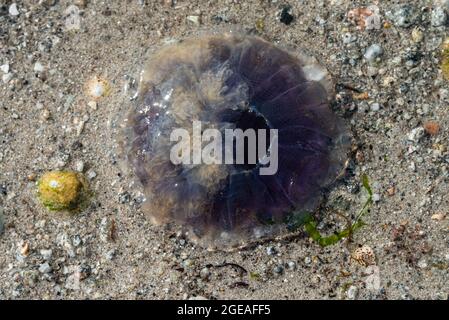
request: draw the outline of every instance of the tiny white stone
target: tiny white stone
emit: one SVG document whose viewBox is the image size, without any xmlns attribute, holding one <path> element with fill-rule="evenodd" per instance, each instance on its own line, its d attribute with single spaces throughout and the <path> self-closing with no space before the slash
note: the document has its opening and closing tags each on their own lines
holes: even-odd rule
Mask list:
<svg viewBox="0 0 449 320">
<path fill-rule="evenodd" d="M 416 43 L 417 43 L 421 42 L 424 38 L 424 34 L 420 29 L 416 28 L 412 31 L 412 40 Z"/>
<path fill-rule="evenodd" d="M 293 261 L 289 261 L 288 263 L 288 267 L 291 271 L 292 270 L 296 269 L 296 263 Z"/>
<path fill-rule="evenodd" d="M 87 176 L 89 180 L 90 180 L 94 179 L 97 175 L 97 173 L 95 171 L 91 170 L 90 170 L 87 172 Z"/>
<path fill-rule="evenodd" d="M 39 267 L 39 272 L 44 273 L 48 273 L 52 271 L 52 269 L 50 265 L 47 262 L 42 264 Z"/>
<path fill-rule="evenodd" d="M 371 77 L 377 75 L 379 73 L 379 69 L 373 66 L 368 66 L 367 69 L 367 75 Z"/>
<path fill-rule="evenodd" d="M 428 268 L 427 267 L 428 265 L 425 259 L 422 259 L 418 261 L 417 266 L 422 269 Z"/>
<path fill-rule="evenodd" d="M 348 32 L 344 34 L 343 33 L 342 39 L 343 37 L 343 42 L 344 44 L 348 44 L 353 42 L 357 40 L 357 37 L 354 35 Z"/>
<path fill-rule="evenodd" d="M 84 162 L 82 160 L 78 160 L 75 164 L 75 170 L 78 172 L 83 172 L 84 168 Z"/>
<path fill-rule="evenodd" d="M 441 213 L 436 213 L 438 214 L 433 214 L 431 217 L 432 220 L 440 221 L 444 220 L 445 216 L 445 214 Z"/>
<path fill-rule="evenodd" d="M 2 71 L 3 72 L 7 74 L 8 72 L 9 74 L 9 64 L 3 64 L 5 65 L 1 65 L 0 68 Z"/>
<path fill-rule="evenodd" d="M 372 103 L 370 107 L 371 111 L 376 112 L 380 110 L 380 104 L 378 103 Z"/>
<path fill-rule="evenodd" d="M 66 17 L 65 20 L 65 26 L 67 31 L 74 30 L 79 30 L 81 25 L 81 21 L 80 12 L 79 8 L 75 5 L 70 5 L 65 11 L 64 13 Z"/>
<path fill-rule="evenodd" d="M 187 19 L 189 21 L 196 25 L 199 25 L 200 23 L 200 18 L 201 17 L 197 16 L 191 15 L 193 16 L 188 16 Z"/>
<path fill-rule="evenodd" d="M 44 111 L 43 109 L 40 115 L 40 119 L 44 121 L 48 121 L 46 120 L 50 119 L 50 115 L 51 115 L 49 110 L 48 109 L 44 109 Z"/>
<path fill-rule="evenodd" d="M 346 294 L 348 298 L 348 299 L 355 300 L 357 296 L 358 292 L 358 288 L 355 286 L 353 285 L 349 287 L 346 293 Z"/>
<path fill-rule="evenodd" d="M 85 125 L 87 121 L 85 120 L 83 120 L 79 122 L 77 127 L 76 128 L 76 132 L 77 136 L 80 136 L 82 133 L 84 129 Z"/>
<path fill-rule="evenodd" d="M 19 15 L 19 11 L 18 10 L 17 5 L 18 4 L 14 3 L 10 5 L 9 9 L 9 13 L 11 16 L 15 16 Z"/>
<path fill-rule="evenodd" d="M 276 250 L 273 246 L 270 246 L 266 248 L 266 251 L 268 255 L 275 255 L 277 251 Z"/>
<path fill-rule="evenodd" d="M 12 73 L 7 73 L 2 76 L 2 80 L 4 83 L 8 83 L 12 78 L 13 77 Z"/>
<path fill-rule="evenodd" d="M 364 54 L 364 58 L 368 61 L 373 61 L 377 58 L 383 54 L 383 50 L 381 46 L 377 44 L 374 44 L 369 47 L 366 50 Z"/>
<path fill-rule="evenodd" d="M 36 62 L 34 66 L 34 71 L 37 72 L 42 72 L 44 70 L 44 66 L 39 62 Z"/>
<path fill-rule="evenodd" d="M 365 21 L 366 30 L 372 30 L 376 29 L 377 30 L 381 29 L 381 18 L 378 14 L 378 13 L 367 17 L 364 19 Z"/>
<path fill-rule="evenodd" d="M 447 16 L 443 8 L 441 7 L 437 7 L 433 9 L 431 15 L 431 22 L 432 26 L 437 27 L 439 27 L 445 25 L 447 21 Z"/>
<path fill-rule="evenodd" d="M 423 137 L 425 133 L 425 131 L 423 127 L 418 127 L 414 129 L 409 133 L 407 139 L 412 142 L 418 143 Z"/>
<path fill-rule="evenodd" d="M 89 101 L 87 105 L 92 109 L 95 110 L 97 110 L 97 102 L 95 101 Z"/>
<path fill-rule="evenodd" d="M 52 255 L 52 251 L 51 249 L 45 250 L 47 249 L 43 249 L 39 251 L 41 252 L 40 253 L 42 257 L 46 260 L 50 260 L 50 259 Z"/>
</svg>

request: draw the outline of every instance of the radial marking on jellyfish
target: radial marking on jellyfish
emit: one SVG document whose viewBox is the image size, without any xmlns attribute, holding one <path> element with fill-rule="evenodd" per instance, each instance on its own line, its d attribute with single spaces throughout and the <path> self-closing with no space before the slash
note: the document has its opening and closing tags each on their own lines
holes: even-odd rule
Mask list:
<svg viewBox="0 0 449 320">
<path fill-rule="evenodd" d="M 193 238 L 206 245 L 219 248 L 236 246 L 256 240 L 275 236 L 287 231 L 289 221 L 297 221 L 308 211 L 316 209 L 321 199 L 322 190 L 333 182 L 344 168 L 350 143 L 348 131 L 329 107 L 331 84 L 328 73 L 311 56 L 283 50 L 258 37 L 227 33 L 193 38 L 161 48 L 152 55 L 143 71 L 137 97 L 126 119 L 123 143 L 125 158 L 133 174 L 142 185 L 146 198 L 143 208 L 156 224 L 172 222 L 182 225 Z M 193 121 L 201 121 L 204 130 L 213 128 L 223 132 L 227 129 L 276 129 L 278 133 L 278 171 L 273 175 L 259 175 L 261 163 L 251 164 L 173 164 L 170 158 L 170 151 L 174 144 L 169 137 L 175 128 L 184 128 L 191 133 Z"/>
</svg>

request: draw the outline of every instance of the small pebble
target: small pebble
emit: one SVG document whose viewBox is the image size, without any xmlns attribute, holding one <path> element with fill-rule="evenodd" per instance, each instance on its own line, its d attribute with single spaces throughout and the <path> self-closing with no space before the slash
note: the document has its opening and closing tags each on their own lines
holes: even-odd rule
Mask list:
<svg viewBox="0 0 449 320">
<path fill-rule="evenodd" d="M 3 83 L 7 83 L 11 80 L 13 76 L 12 73 L 7 73 L 3 75 L 2 74 L 2 79 Z"/>
<path fill-rule="evenodd" d="M 356 286 L 352 285 L 348 288 L 348 289 L 346 293 L 347 297 L 351 300 L 355 300 L 357 298 L 358 292 L 358 288 Z"/>
<path fill-rule="evenodd" d="M 377 75 L 379 71 L 378 68 L 377 68 L 373 66 L 369 66 L 367 67 L 367 71 L 366 73 L 368 76 L 373 77 Z"/>
<path fill-rule="evenodd" d="M 412 7 L 408 5 L 404 5 L 395 11 L 391 16 L 393 20 L 395 25 L 397 26 L 406 28 L 410 26 L 414 23 L 414 13 Z"/>
<path fill-rule="evenodd" d="M 208 280 L 211 274 L 210 270 L 206 267 L 204 268 L 200 271 L 200 277 L 204 280 Z"/>
<path fill-rule="evenodd" d="M 418 267 L 422 269 L 428 268 L 427 267 L 428 265 L 425 259 L 420 259 L 417 264 Z"/>
<path fill-rule="evenodd" d="M 187 17 L 187 20 L 197 26 L 201 24 L 200 16 L 194 15 L 192 15 Z"/>
<path fill-rule="evenodd" d="M 424 137 L 425 131 L 423 127 L 418 127 L 414 129 L 408 134 L 407 138 L 409 141 L 417 143 Z"/>
<path fill-rule="evenodd" d="M 75 169 L 76 171 L 81 173 L 82 172 L 84 171 L 84 166 L 85 166 L 83 161 L 81 160 L 77 160 L 79 161 L 76 161 L 75 165 Z"/>
<path fill-rule="evenodd" d="M 277 265 L 274 269 L 275 270 L 273 270 L 275 274 L 282 274 L 284 270 L 284 269 L 281 265 Z"/>
<path fill-rule="evenodd" d="M 266 248 L 267 255 L 271 255 L 272 256 L 276 254 L 277 252 L 276 248 L 272 246 L 270 246 Z"/>
<path fill-rule="evenodd" d="M 79 8 L 75 5 L 70 5 L 64 12 L 66 18 L 65 19 L 65 30 L 67 31 L 71 31 L 71 30 L 75 31 L 80 29 L 81 27 L 81 21 L 80 12 Z"/>
<path fill-rule="evenodd" d="M 23 257 L 27 257 L 30 253 L 30 246 L 28 242 L 24 242 L 20 249 L 20 253 Z"/>
<path fill-rule="evenodd" d="M 127 192 L 126 191 L 124 192 L 119 194 L 119 203 L 123 204 L 128 203 L 131 201 L 131 195 Z"/>
<path fill-rule="evenodd" d="M 295 270 L 297 266 L 295 262 L 294 261 L 290 261 L 287 263 L 289 270 Z"/>
<path fill-rule="evenodd" d="M 356 41 L 357 39 L 358 38 L 354 35 L 350 33 L 345 33 L 344 35 L 343 33 L 342 39 L 343 37 L 343 42 L 344 44 L 348 44 Z"/>
<path fill-rule="evenodd" d="M 16 3 L 12 3 L 9 7 L 9 13 L 11 16 L 15 16 L 19 15 L 19 11 L 18 10 L 17 5 Z"/>
<path fill-rule="evenodd" d="M 391 196 L 395 195 L 396 190 L 394 186 L 391 187 L 387 189 L 387 193 L 390 197 Z"/>
<path fill-rule="evenodd" d="M 75 5 L 81 8 L 85 8 L 87 5 L 87 0 L 75 0 L 74 2 L 74 6 Z"/>
<path fill-rule="evenodd" d="M 42 121 L 46 121 L 49 120 L 51 115 L 49 110 L 48 109 L 44 109 L 40 114 L 40 118 Z"/>
<path fill-rule="evenodd" d="M 40 249 L 40 254 L 44 259 L 48 261 L 49 260 L 51 259 L 52 254 L 52 250 L 50 249 L 46 250 L 48 249 L 42 249 L 41 251 Z"/>
<path fill-rule="evenodd" d="M 93 170 L 89 170 L 86 174 L 87 178 L 90 180 L 94 179 L 97 175 L 97 173 Z"/>
<path fill-rule="evenodd" d="M 379 9 L 376 5 L 372 5 L 366 8 L 362 7 L 356 8 L 349 11 L 347 15 L 349 21 L 357 25 L 357 28 L 361 30 L 372 30 L 377 29 L 378 31 L 381 27 L 381 18 L 379 13 Z"/>
<path fill-rule="evenodd" d="M 5 73 L 7 73 L 5 74 L 9 73 L 9 68 L 10 70 L 9 64 L 4 64 L 0 66 L 0 70 Z"/>
<path fill-rule="evenodd" d="M 443 8 L 438 6 L 433 9 L 431 15 L 431 25 L 434 27 L 439 27 L 445 25 L 447 22 L 447 17 L 446 13 Z"/>
<path fill-rule="evenodd" d="M 81 135 L 85 127 L 85 125 L 88 120 L 89 119 L 81 119 L 83 120 L 79 120 L 79 121 L 76 128 L 76 135 L 79 136 Z"/>
<path fill-rule="evenodd" d="M 370 105 L 370 109 L 372 112 L 376 112 L 380 110 L 380 104 L 378 103 L 374 103 Z"/>
<path fill-rule="evenodd" d="M 40 265 L 38 270 L 40 270 L 38 271 L 44 274 L 50 273 L 52 270 L 51 266 L 46 262 L 47 263 L 44 263 Z"/>
<path fill-rule="evenodd" d="M 385 87 L 389 87 L 395 83 L 396 80 L 397 79 L 391 76 L 388 76 L 383 79 L 383 81 L 382 86 Z"/>
<path fill-rule="evenodd" d="M 378 44 L 374 44 L 369 47 L 366 50 L 364 54 L 364 58 L 368 61 L 371 62 L 375 60 L 375 59 L 379 57 L 383 54 L 383 50 L 381 46 Z"/>
<path fill-rule="evenodd" d="M 286 25 L 290 25 L 293 22 L 294 18 L 292 14 L 291 13 L 291 7 L 289 6 L 285 6 L 282 10 L 280 14 L 280 22 Z"/>
<path fill-rule="evenodd" d="M 95 101 L 89 101 L 87 105 L 93 110 L 97 110 L 97 102 Z"/>
<path fill-rule="evenodd" d="M 193 261 L 191 259 L 188 259 L 184 260 L 182 264 L 185 268 L 189 268 L 193 266 Z"/>
<path fill-rule="evenodd" d="M 441 213 L 438 213 L 433 215 L 432 214 L 431 219 L 437 221 L 441 221 L 445 219 L 445 214 Z"/>
<path fill-rule="evenodd" d="M 423 33 L 420 29 L 416 28 L 412 30 L 412 38 L 413 42 L 418 43 L 422 42 L 423 38 L 424 38 L 424 34 Z"/>
<path fill-rule="evenodd" d="M 112 249 L 108 251 L 105 256 L 107 258 L 105 259 L 112 260 L 113 260 L 116 255 L 116 250 L 114 249 Z"/>
<path fill-rule="evenodd" d="M 72 242 L 73 246 L 77 247 L 81 245 L 82 241 L 81 237 L 79 236 L 81 235 L 75 235 L 72 240 Z"/>
<path fill-rule="evenodd" d="M 40 62 L 36 62 L 34 66 L 34 71 L 36 72 L 40 72 L 44 71 L 44 67 Z"/>
</svg>

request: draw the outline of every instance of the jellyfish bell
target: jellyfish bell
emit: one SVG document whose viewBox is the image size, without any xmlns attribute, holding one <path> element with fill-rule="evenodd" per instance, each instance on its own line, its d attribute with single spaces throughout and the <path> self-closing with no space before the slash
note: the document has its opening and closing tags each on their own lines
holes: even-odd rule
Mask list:
<svg viewBox="0 0 449 320">
<path fill-rule="evenodd" d="M 311 56 L 300 50 L 284 50 L 258 37 L 232 32 L 219 34 L 205 34 L 164 46 L 152 54 L 142 71 L 138 91 L 124 122 L 122 149 L 129 170 L 139 183 L 146 198 L 143 208 L 153 223 L 160 224 L 173 222 L 184 228 L 191 238 L 208 247 L 229 248 L 288 232 L 288 222 L 302 218 L 305 212 L 315 210 L 320 201 L 323 188 L 328 187 L 344 169 L 349 147 L 350 135 L 342 122 L 328 107 L 333 96 L 331 79 L 327 71 Z M 201 122 L 202 131 L 213 130 L 225 136 L 228 131 L 273 130 L 277 132 L 277 170 L 271 175 L 260 175 L 261 169 L 269 165 L 268 157 L 275 152 L 272 138 L 263 137 L 253 141 L 252 145 L 245 139 L 244 163 L 231 162 L 171 161 L 170 155 L 176 142 L 169 138 L 175 129 L 182 129 L 191 136 L 194 132 L 194 122 Z M 181 145 L 177 153 L 182 157 L 195 157 L 193 142 L 189 140 L 186 145 Z M 250 162 L 250 151 L 258 148 L 262 155 Z M 200 149 L 211 141 L 199 139 Z M 229 146 L 221 151 L 224 159 Z"/>
</svg>

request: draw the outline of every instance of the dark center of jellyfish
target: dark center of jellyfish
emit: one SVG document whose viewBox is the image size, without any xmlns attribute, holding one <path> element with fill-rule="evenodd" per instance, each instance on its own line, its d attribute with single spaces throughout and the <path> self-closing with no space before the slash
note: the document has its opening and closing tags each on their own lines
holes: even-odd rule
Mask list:
<svg viewBox="0 0 449 320">
<path fill-rule="evenodd" d="M 264 156 L 268 152 L 270 145 L 270 127 L 268 123 L 264 117 L 259 113 L 250 108 L 241 113 L 237 119 L 236 118 L 235 127 L 237 129 L 241 129 L 244 134 L 246 130 L 250 129 L 254 130 L 255 134 L 255 140 L 251 141 L 248 135 L 244 135 L 244 164 L 238 164 L 236 160 L 237 154 L 236 146 L 237 148 L 236 140 L 236 136 L 234 136 L 234 151 L 233 153 L 235 168 L 242 170 L 251 170 L 260 166 L 259 161 L 259 154 Z M 259 130 L 265 130 L 265 146 L 264 150 L 259 150 Z M 256 161 L 251 163 L 249 153 L 251 149 L 248 144 L 255 143 L 255 147 L 251 150 L 256 151 Z"/>
</svg>

